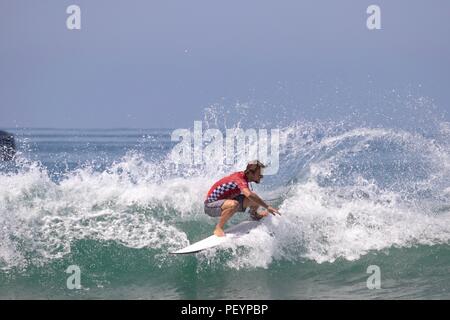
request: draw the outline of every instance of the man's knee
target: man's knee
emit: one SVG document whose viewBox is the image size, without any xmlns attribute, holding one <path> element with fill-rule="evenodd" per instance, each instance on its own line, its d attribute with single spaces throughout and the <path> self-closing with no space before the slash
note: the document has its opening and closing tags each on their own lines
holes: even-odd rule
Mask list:
<svg viewBox="0 0 450 320">
<path fill-rule="evenodd" d="M 227 200 L 225 203 L 225 208 L 221 208 L 224 209 L 232 209 L 233 211 L 237 211 L 239 207 L 239 202 L 236 200 Z"/>
</svg>

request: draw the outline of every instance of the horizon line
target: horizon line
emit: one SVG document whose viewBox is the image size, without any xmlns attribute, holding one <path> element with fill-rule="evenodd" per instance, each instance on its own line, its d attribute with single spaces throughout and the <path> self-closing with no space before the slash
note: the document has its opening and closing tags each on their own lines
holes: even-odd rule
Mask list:
<svg viewBox="0 0 450 320">
<path fill-rule="evenodd" d="M 25 126 L 21 127 L 17 126 L 18 127 L 0 127 L 0 130 L 5 130 L 3 131 L 12 130 L 23 129 L 44 130 L 151 130 L 149 129 L 158 130 L 172 130 L 177 128 L 157 127 L 148 127 L 146 128 L 142 127 L 138 128 L 128 127 L 69 127 L 65 128 L 61 127 L 29 127 Z"/>
</svg>

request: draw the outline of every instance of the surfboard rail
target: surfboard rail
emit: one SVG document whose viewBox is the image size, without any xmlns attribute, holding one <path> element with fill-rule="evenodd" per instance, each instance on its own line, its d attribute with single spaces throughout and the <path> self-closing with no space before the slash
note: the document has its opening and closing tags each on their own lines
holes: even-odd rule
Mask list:
<svg viewBox="0 0 450 320">
<path fill-rule="evenodd" d="M 225 235 L 224 237 L 219 237 L 215 235 L 212 235 L 202 240 L 196 242 L 186 247 L 176 251 L 170 252 L 172 254 L 188 254 L 195 253 L 218 246 L 224 243 L 229 241 L 234 238 L 242 236 L 249 233 L 253 229 L 257 227 L 261 223 L 260 221 L 246 220 L 235 225 L 225 230 L 224 229 Z"/>
</svg>

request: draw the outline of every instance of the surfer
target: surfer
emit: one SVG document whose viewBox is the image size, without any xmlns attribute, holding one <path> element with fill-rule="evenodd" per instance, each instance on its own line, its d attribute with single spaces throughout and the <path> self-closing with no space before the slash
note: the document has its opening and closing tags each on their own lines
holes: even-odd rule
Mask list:
<svg viewBox="0 0 450 320">
<path fill-rule="evenodd" d="M 281 213 L 277 209 L 272 207 L 267 204 L 254 192 L 249 189 L 249 182 L 254 182 L 259 184 L 263 176 L 262 171 L 266 166 L 259 161 L 255 160 L 248 163 L 245 171 L 236 172 L 219 180 L 211 187 L 206 196 L 204 207 L 205 213 L 212 217 L 220 217 L 219 221 L 214 230 L 214 235 L 221 237 L 225 235 L 223 229 L 226 222 L 238 211 L 243 212 L 249 207 L 251 219 L 259 220 L 270 213 L 274 215 Z M 256 212 L 260 206 L 266 209 L 260 212 Z"/>
</svg>

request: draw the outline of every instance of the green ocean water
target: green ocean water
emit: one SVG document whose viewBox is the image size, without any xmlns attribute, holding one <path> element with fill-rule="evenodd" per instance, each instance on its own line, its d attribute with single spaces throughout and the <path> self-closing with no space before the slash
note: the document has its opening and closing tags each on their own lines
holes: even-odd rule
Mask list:
<svg viewBox="0 0 450 320">
<path fill-rule="evenodd" d="M 450 250 L 448 245 L 434 246 L 423 246 L 405 249 L 390 249 L 383 252 L 372 252 L 357 261 L 352 262 L 341 259 L 332 263 L 318 264 L 312 261 L 289 262 L 285 261 L 274 262 L 269 268 L 259 268 L 238 270 L 226 267 L 227 253 L 221 253 L 215 264 L 209 265 L 194 255 L 170 258 L 163 264 L 153 258 L 156 253 L 146 249 L 128 249 L 113 243 L 100 243 L 93 241 L 84 240 L 76 243 L 71 254 L 59 261 L 55 261 L 41 267 L 31 267 L 27 271 L 3 273 L 0 279 L 2 284 L 1 299 L 449 299 L 449 280 Z M 68 266 L 76 264 L 80 267 L 82 288 L 69 290 L 66 283 L 69 276 L 65 271 Z M 366 271 L 369 265 L 376 265 L 381 268 L 381 289 L 368 289 L 367 280 L 371 274 Z"/>
</svg>

